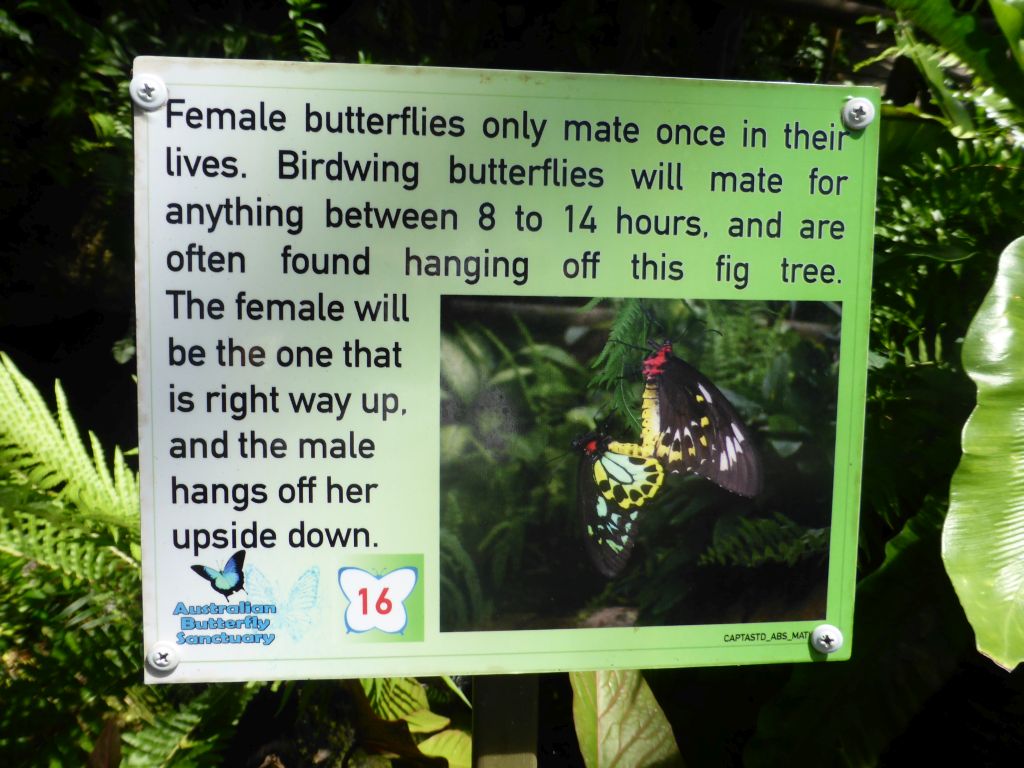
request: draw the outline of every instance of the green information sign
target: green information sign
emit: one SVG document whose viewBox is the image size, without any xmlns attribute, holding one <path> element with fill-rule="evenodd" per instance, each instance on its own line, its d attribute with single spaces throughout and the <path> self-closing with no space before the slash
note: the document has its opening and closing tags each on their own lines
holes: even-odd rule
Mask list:
<svg viewBox="0 0 1024 768">
<path fill-rule="evenodd" d="M 145 640 L 149 682 L 519 672 L 848 659 L 851 645 L 878 129 L 874 89 L 497 71 L 142 58 L 135 61 L 136 221 Z"/>
</svg>

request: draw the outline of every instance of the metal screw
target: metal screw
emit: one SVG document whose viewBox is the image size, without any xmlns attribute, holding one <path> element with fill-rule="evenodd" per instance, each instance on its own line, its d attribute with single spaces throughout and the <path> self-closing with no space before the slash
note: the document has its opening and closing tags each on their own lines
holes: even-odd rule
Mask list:
<svg viewBox="0 0 1024 768">
<path fill-rule="evenodd" d="M 136 74 L 131 81 L 129 88 L 131 99 L 137 106 L 146 111 L 153 111 L 158 109 L 166 103 L 168 96 L 168 90 L 162 79 L 152 74 Z"/>
<path fill-rule="evenodd" d="M 843 645 L 844 641 L 842 633 L 837 627 L 827 624 L 821 624 L 812 631 L 810 640 L 813 648 L 819 652 L 825 654 L 830 654 L 840 649 Z"/>
<path fill-rule="evenodd" d="M 870 100 L 860 97 L 855 97 L 847 100 L 841 111 L 842 121 L 846 128 L 855 131 L 860 131 L 872 123 L 875 117 L 875 106 Z"/>
<path fill-rule="evenodd" d="M 164 642 L 158 642 L 152 646 L 146 657 L 146 662 L 153 674 L 162 675 L 170 674 L 178 665 L 180 659 L 177 651 L 171 644 Z"/>
</svg>

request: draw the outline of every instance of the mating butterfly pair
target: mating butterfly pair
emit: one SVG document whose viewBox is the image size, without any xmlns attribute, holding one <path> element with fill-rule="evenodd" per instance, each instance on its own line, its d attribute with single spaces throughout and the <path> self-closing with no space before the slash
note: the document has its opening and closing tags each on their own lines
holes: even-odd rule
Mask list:
<svg viewBox="0 0 1024 768">
<path fill-rule="evenodd" d="M 666 343 L 643 360 L 642 369 L 645 383 L 641 411 L 641 444 L 623 443 L 597 432 L 574 440 L 573 447 L 582 453 L 578 473 L 578 503 L 584 527 L 586 548 L 595 567 L 606 577 L 614 577 L 624 569 L 635 542 L 639 510 L 654 497 L 664 483 L 666 473 L 690 472 L 702 476 L 729 491 L 748 497 L 756 496 L 763 486 L 760 459 L 742 419 L 720 390 L 697 369 L 672 354 L 672 343 Z"/>
</svg>

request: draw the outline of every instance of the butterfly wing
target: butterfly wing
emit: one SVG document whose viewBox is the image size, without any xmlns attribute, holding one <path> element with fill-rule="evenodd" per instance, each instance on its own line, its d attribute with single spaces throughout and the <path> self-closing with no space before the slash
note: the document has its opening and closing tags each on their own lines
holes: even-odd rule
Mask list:
<svg viewBox="0 0 1024 768">
<path fill-rule="evenodd" d="M 217 578 L 221 576 L 221 571 L 208 566 L 198 565 L 192 565 L 191 569 L 209 582 L 214 583 Z"/>
<path fill-rule="evenodd" d="M 208 566 L 196 565 L 191 566 L 193 571 L 211 583 L 213 589 L 227 598 L 232 594 L 243 589 L 244 585 L 243 567 L 245 555 L 245 550 L 239 550 L 229 560 L 222 571 Z"/>
<path fill-rule="evenodd" d="M 634 546 L 640 507 L 657 493 L 664 479 L 664 470 L 657 458 L 640 456 L 640 446 L 615 442 L 595 433 L 574 441 L 574 446 L 582 452 L 577 475 L 577 501 L 584 532 L 585 547 L 592 562 L 599 572 L 609 578 L 616 576 L 625 568 Z"/>
<path fill-rule="evenodd" d="M 242 579 L 244 562 L 246 553 L 244 549 L 235 553 L 227 562 L 223 570 L 224 575 L 235 576 Z"/>
<path fill-rule="evenodd" d="M 369 614 L 368 610 L 363 610 L 364 606 L 368 606 L 367 597 L 375 585 L 376 579 L 373 575 L 363 569 L 352 567 L 339 568 L 338 578 L 339 584 L 344 597 L 348 600 L 348 605 L 344 613 L 344 619 L 347 631 L 359 633 L 368 631 L 374 627 L 373 618 Z M 360 595 L 361 589 L 366 591 Z"/>
<path fill-rule="evenodd" d="M 763 482 L 760 458 L 746 425 L 726 397 L 710 380 L 691 365 L 666 351 L 672 349 L 668 344 L 646 359 L 643 367 L 649 388 L 654 387 L 656 394 L 651 419 L 645 419 L 644 445 L 653 444 L 654 455 L 665 463 L 666 468 L 673 473 L 685 471 L 697 474 L 732 492 L 749 497 L 756 496 L 761 490 Z"/>
<path fill-rule="evenodd" d="M 246 589 L 249 599 L 254 603 L 278 605 L 280 601 L 272 583 L 269 579 L 260 569 L 250 566 L 244 572 L 247 585 Z"/>
<path fill-rule="evenodd" d="M 316 608 L 318 604 L 319 569 L 316 565 L 305 571 L 296 581 L 289 593 L 288 598 L 283 610 L 283 620 L 280 625 L 291 635 L 293 640 L 299 640 L 306 632 L 308 628 L 313 622 Z"/>
<path fill-rule="evenodd" d="M 244 586 L 244 572 L 243 568 L 245 556 L 245 550 L 240 550 L 231 557 L 226 564 L 219 578 L 215 579 L 213 583 L 214 589 L 227 597 L 235 592 L 242 590 Z"/>
<path fill-rule="evenodd" d="M 382 631 L 394 634 L 403 632 L 408 622 L 408 614 L 405 605 L 405 601 L 411 594 L 416 584 L 418 577 L 418 570 L 413 567 L 403 567 L 394 570 L 382 576 L 379 580 L 382 586 L 381 595 L 385 594 L 382 590 L 387 590 L 387 596 L 391 603 L 391 610 L 379 616 L 377 625 Z"/>
<path fill-rule="evenodd" d="M 315 610 L 318 604 L 319 567 L 313 566 L 305 571 L 296 581 L 289 592 L 286 602 L 278 597 L 284 590 L 277 590 L 265 574 L 258 569 L 250 567 L 245 570 L 246 589 L 250 599 L 255 603 L 275 604 L 277 611 L 272 623 L 279 631 L 286 632 L 295 642 L 303 638 L 315 617 Z"/>
<path fill-rule="evenodd" d="M 306 571 L 298 578 L 290 591 L 287 604 L 289 608 L 301 611 L 310 611 L 316 606 L 318 601 L 319 567 L 314 565 Z"/>
</svg>

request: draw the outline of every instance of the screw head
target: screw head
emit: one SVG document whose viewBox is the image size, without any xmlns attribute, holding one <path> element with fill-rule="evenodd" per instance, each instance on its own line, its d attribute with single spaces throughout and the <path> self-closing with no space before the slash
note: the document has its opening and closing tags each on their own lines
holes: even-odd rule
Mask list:
<svg viewBox="0 0 1024 768">
<path fill-rule="evenodd" d="M 171 673 L 178 665 L 180 660 L 179 655 L 174 646 L 166 642 L 157 642 L 150 649 L 146 657 L 146 664 L 152 674 L 159 675 L 166 675 Z"/>
<path fill-rule="evenodd" d="M 829 624 L 823 624 L 816 627 L 811 634 L 810 641 L 813 648 L 817 651 L 824 654 L 830 654 L 840 649 L 843 645 L 844 641 L 842 633 L 837 627 Z"/>
<path fill-rule="evenodd" d="M 135 105 L 146 111 L 153 111 L 158 109 L 166 103 L 168 96 L 168 91 L 166 85 L 161 78 L 151 74 L 140 73 L 134 76 L 129 85 L 130 96 Z"/>
<path fill-rule="evenodd" d="M 873 122 L 876 113 L 874 104 L 868 99 L 860 97 L 854 97 L 847 100 L 841 110 L 842 121 L 846 128 L 855 131 L 860 131 Z"/>
</svg>

